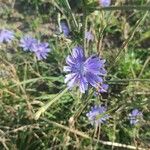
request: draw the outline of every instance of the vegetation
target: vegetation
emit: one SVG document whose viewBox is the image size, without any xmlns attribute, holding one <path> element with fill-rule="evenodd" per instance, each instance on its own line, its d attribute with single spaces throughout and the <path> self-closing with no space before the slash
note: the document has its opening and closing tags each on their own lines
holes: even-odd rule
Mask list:
<svg viewBox="0 0 150 150">
<path fill-rule="evenodd" d="M 13 150 L 45 150 L 50 149 L 54 150 L 61 149 L 68 150 L 73 149 L 86 150 L 90 149 L 97 150 L 110 150 L 137 149 L 146 150 L 150 149 L 150 57 L 150 11 L 150 0 L 120 0 L 112 1 L 109 7 L 100 6 L 99 0 L 9 0 L 11 1 L 0 0 L 0 32 L 4 29 L 6 29 L 14 32 L 14 39 L 10 42 L 5 41 L 0 43 L 0 149 Z M 84 93 L 81 92 L 78 86 L 71 89 L 64 82 L 66 73 L 63 69 L 66 65 L 66 57 L 71 54 L 73 48 L 79 45 L 83 47 L 86 58 L 94 54 L 94 57 L 100 57 L 106 61 L 104 66 L 108 74 L 104 77 L 105 83 L 109 85 L 107 92 L 97 93 L 97 88 L 90 86 L 88 90 Z M 49 52 L 45 54 L 46 59 L 38 59 L 38 53 L 24 50 L 20 45 L 20 39 L 27 35 L 29 35 L 41 42 L 48 43 Z M 105 121 L 93 126 L 87 115 L 93 106 L 106 106 L 108 109 L 93 119 L 97 120 L 101 119 L 105 116 Z M 138 109 L 142 116 L 138 118 L 138 122 L 132 125 L 130 115 L 134 109 Z M 85 35 L 88 30 L 94 37 L 89 40 Z M 109 115 L 108 119 L 105 115 Z M 2 34 L 0 33 L 0 40 Z"/>
</svg>

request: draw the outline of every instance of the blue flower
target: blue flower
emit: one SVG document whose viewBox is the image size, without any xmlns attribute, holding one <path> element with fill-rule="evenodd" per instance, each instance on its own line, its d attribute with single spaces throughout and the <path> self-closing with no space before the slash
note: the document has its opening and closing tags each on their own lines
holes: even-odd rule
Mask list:
<svg viewBox="0 0 150 150">
<path fill-rule="evenodd" d="M 129 114 L 130 124 L 132 125 L 136 125 L 142 117 L 143 116 L 142 113 L 143 112 L 141 112 L 137 109 L 133 109 L 131 113 Z"/>
<path fill-rule="evenodd" d="M 93 125 L 97 126 L 101 123 L 105 123 L 106 121 L 109 117 L 109 116 L 110 115 L 106 114 L 107 108 L 104 106 L 95 106 L 91 108 L 91 111 L 86 114 L 86 115 L 91 123 Z"/>
<path fill-rule="evenodd" d="M 64 36 L 68 37 L 70 35 L 70 31 L 67 21 L 64 19 L 60 21 L 60 26 L 62 33 L 63 31 Z"/>
<path fill-rule="evenodd" d="M 94 39 L 94 35 L 89 31 L 90 32 L 85 32 L 85 38 L 89 41 L 93 41 Z"/>
<path fill-rule="evenodd" d="M 33 44 L 37 43 L 38 41 L 34 38 L 30 36 L 23 36 L 25 37 L 21 38 L 20 43 L 20 47 L 22 47 L 24 51 L 32 51 L 33 48 Z"/>
<path fill-rule="evenodd" d="M 111 3 L 111 0 L 99 0 L 100 5 L 103 7 L 109 7 Z"/>
<path fill-rule="evenodd" d="M 38 40 L 38 42 L 33 44 L 32 49 L 33 52 L 35 53 L 38 60 L 42 60 L 47 58 L 48 54 L 51 50 L 52 49 L 48 48 L 49 44 L 47 43 L 40 43 Z"/>
<path fill-rule="evenodd" d="M 79 86 L 81 92 L 84 93 L 88 89 L 88 85 L 90 85 L 96 88 L 100 87 L 100 86 L 103 82 L 103 78 L 106 74 L 106 69 L 105 71 L 104 66 L 105 60 L 102 59 L 97 56 L 94 56 L 94 55 L 86 59 L 84 55 L 84 53 L 82 47 L 78 46 L 74 48 L 73 49 L 72 54 L 70 55 L 66 58 L 66 62 L 68 66 L 64 66 L 64 71 L 69 73 L 67 76 L 66 74 L 65 83 L 67 83 L 68 87 L 71 88 L 75 86 Z"/>
<path fill-rule="evenodd" d="M 9 43 L 14 39 L 14 32 L 12 31 L 8 31 L 10 30 L 2 29 L 4 30 L 0 30 L 0 43 L 6 42 Z"/>
</svg>

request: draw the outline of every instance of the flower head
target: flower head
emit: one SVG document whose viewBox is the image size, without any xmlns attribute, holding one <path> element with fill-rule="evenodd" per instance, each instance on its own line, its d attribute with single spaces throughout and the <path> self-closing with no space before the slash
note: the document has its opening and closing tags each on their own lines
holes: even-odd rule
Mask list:
<svg viewBox="0 0 150 150">
<path fill-rule="evenodd" d="M 107 115 L 106 112 L 107 110 L 105 106 L 95 106 L 91 108 L 91 111 L 86 114 L 86 115 L 91 123 L 92 125 L 96 125 L 97 126 L 101 123 L 105 123 L 106 121 L 109 117 L 108 113 Z"/>
<path fill-rule="evenodd" d="M 34 38 L 30 36 L 24 36 L 20 41 L 20 47 L 22 47 L 24 51 L 32 51 L 33 47 L 33 44 L 37 43 L 38 41 Z"/>
<path fill-rule="evenodd" d="M 131 113 L 129 114 L 130 124 L 132 125 L 136 125 L 138 123 L 142 116 L 142 112 L 141 112 L 137 109 L 133 109 Z"/>
<path fill-rule="evenodd" d="M 67 37 L 68 35 L 69 37 L 70 31 L 67 21 L 64 19 L 60 21 L 61 32 L 62 31 L 64 35 L 65 36 Z"/>
<path fill-rule="evenodd" d="M 85 38 L 89 41 L 93 41 L 94 39 L 94 35 L 89 31 L 90 32 L 85 32 Z"/>
<path fill-rule="evenodd" d="M 88 89 L 88 85 L 90 85 L 96 88 L 100 86 L 99 85 L 103 83 L 103 78 L 106 74 L 106 69 L 105 71 L 104 66 L 105 60 L 102 59 L 97 56 L 94 56 L 94 55 L 86 59 L 84 55 L 84 53 L 82 47 L 78 46 L 74 48 L 73 49 L 72 54 L 70 55 L 66 58 L 66 62 L 68 66 L 64 66 L 64 71 L 69 73 L 67 76 L 66 74 L 65 83 L 67 83 L 69 88 L 71 88 L 74 86 L 79 86 L 81 92 L 84 93 Z"/>
<path fill-rule="evenodd" d="M 9 43 L 13 40 L 14 36 L 14 32 L 12 31 L 11 31 L 4 29 L 5 30 L 0 30 L 0 43 L 6 42 Z"/>
<path fill-rule="evenodd" d="M 99 2 L 102 7 L 106 7 L 110 6 L 111 2 L 111 0 L 99 0 Z"/>
<path fill-rule="evenodd" d="M 36 55 L 38 60 L 46 59 L 48 55 L 48 54 L 51 50 L 52 49 L 48 48 L 49 44 L 47 43 L 40 43 L 38 40 L 38 42 L 33 44 L 32 49 L 33 53 L 34 51 Z"/>
</svg>

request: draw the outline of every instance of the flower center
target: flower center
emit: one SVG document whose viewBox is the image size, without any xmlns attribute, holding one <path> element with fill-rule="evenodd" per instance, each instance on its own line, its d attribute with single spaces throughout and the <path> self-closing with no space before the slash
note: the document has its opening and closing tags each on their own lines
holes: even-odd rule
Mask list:
<svg viewBox="0 0 150 150">
<path fill-rule="evenodd" d="M 76 64 L 76 71 L 83 75 L 85 72 L 85 70 L 84 63 L 80 63 L 82 62 Z"/>
</svg>

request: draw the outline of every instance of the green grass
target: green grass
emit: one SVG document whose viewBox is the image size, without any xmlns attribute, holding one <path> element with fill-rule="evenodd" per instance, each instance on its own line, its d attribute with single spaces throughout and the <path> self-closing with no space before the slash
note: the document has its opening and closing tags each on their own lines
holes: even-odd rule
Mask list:
<svg viewBox="0 0 150 150">
<path fill-rule="evenodd" d="M 149 13 L 150 7 L 150 0 L 124 1 L 117 0 L 112 2 L 112 6 L 108 8 L 100 8 L 95 0 L 81 1 L 65 0 L 27 0 L 17 0 L 13 2 L 0 1 L 0 10 L 2 6 L 0 13 L 0 28 L 6 28 L 14 30 L 16 38 L 11 44 L 0 44 L 0 149 L 13 150 L 26 150 L 71 149 L 87 150 L 91 149 L 96 150 L 108 150 L 112 149 L 117 150 L 142 148 L 149 149 L 150 133 L 150 43 L 150 28 L 149 30 L 150 18 Z M 106 79 L 109 85 L 109 92 L 98 96 L 94 96 L 94 92 L 92 88 L 85 94 L 81 94 L 78 88 L 69 91 L 64 83 L 65 73 L 62 71 L 65 64 L 65 59 L 70 53 L 72 48 L 78 44 L 85 48 L 85 54 L 88 56 L 92 54 L 100 54 L 106 61 L 106 67 L 108 71 Z M 25 52 L 18 46 L 20 38 L 26 34 L 31 34 L 42 41 L 46 41 L 50 44 L 52 51 L 46 60 L 39 62 L 33 54 Z M 108 106 L 108 112 L 111 117 L 106 124 L 103 124 L 96 128 L 89 123 L 86 114 L 94 104 L 104 104 Z M 143 119 L 138 126 L 131 126 L 128 119 L 128 115 L 134 107 L 142 111 L 143 115 Z M 67 19 L 73 36 L 69 39 L 65 38 L 63 34 L 59 33 L 59 21 L 63 18 Z M 84 38 L 84 34 L 89 28 L 94 33 L 95 41 L 88 43 Z"/>
</svg>

